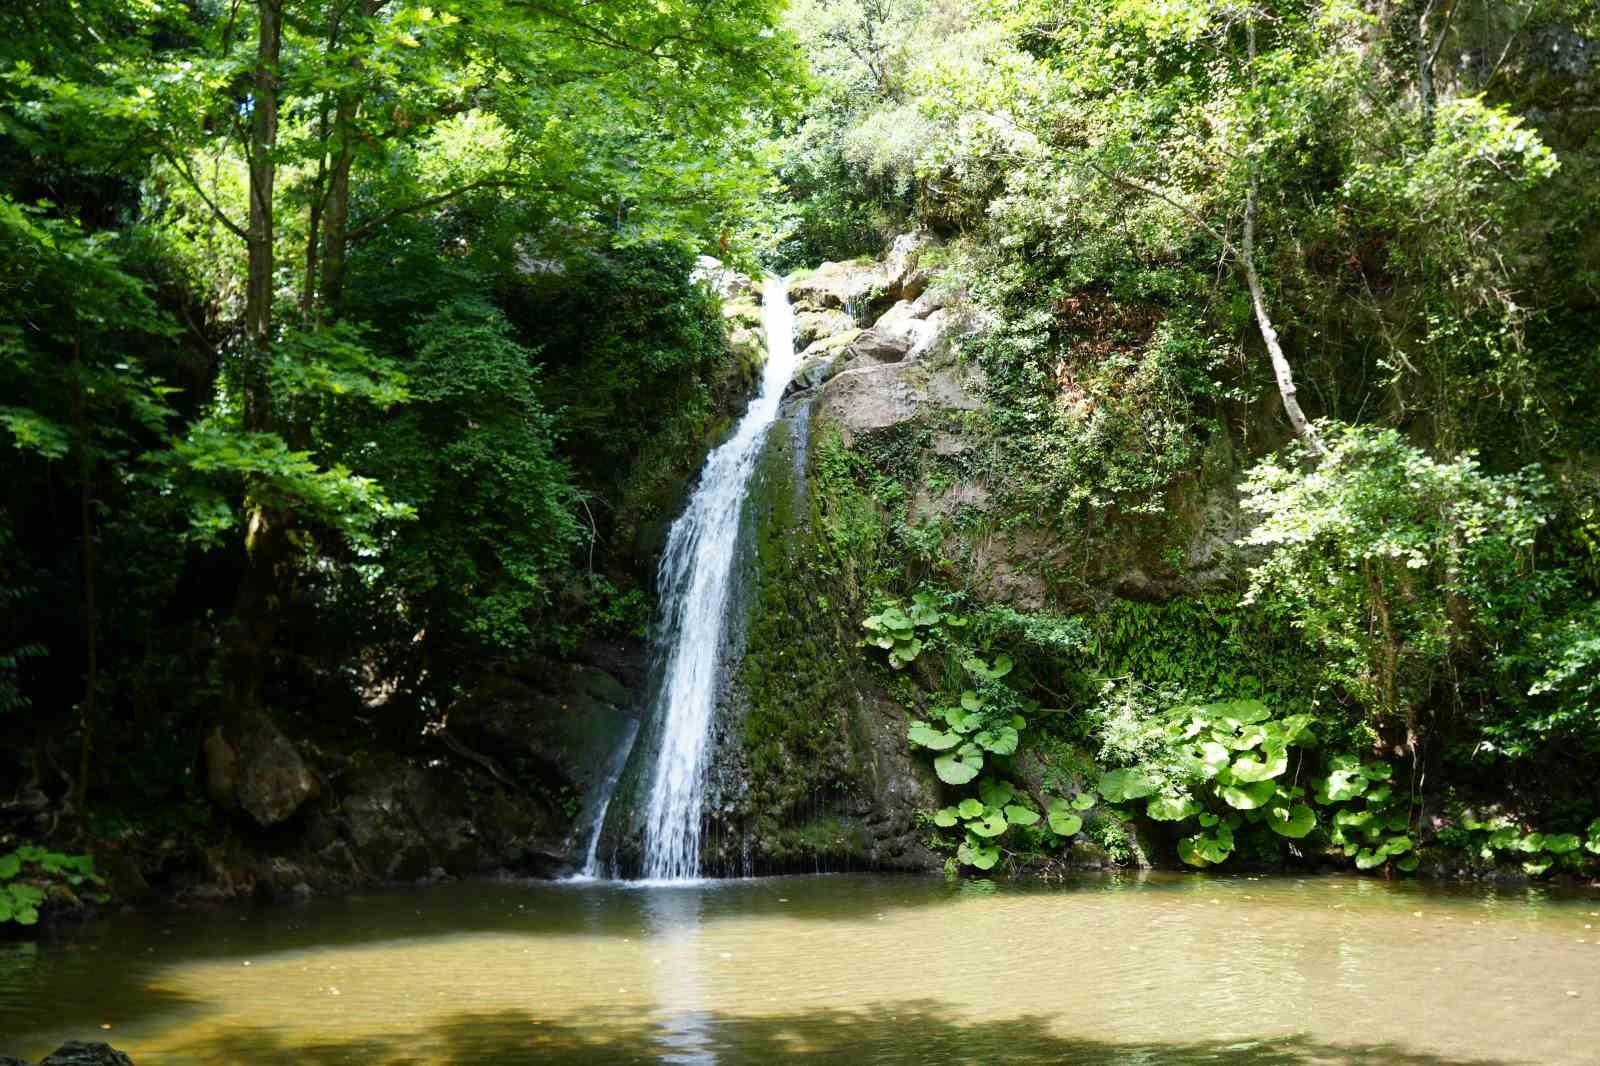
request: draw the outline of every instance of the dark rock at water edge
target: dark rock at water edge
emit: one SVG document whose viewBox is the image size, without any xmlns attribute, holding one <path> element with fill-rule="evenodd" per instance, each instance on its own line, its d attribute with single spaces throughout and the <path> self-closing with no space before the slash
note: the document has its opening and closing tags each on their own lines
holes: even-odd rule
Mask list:
<svg viewBox="0 0 1600 1066">
<path fill-rule="evenodd" d="M 104 1043 L 94 1042 L 69 1041 L 41 1061 L 37 1066 L 133 1066 L 132 1060 L 125 1054 Z M 0 1055 L 0 1066 L 30 1066 L 24 1060 Z"/>
</svg>

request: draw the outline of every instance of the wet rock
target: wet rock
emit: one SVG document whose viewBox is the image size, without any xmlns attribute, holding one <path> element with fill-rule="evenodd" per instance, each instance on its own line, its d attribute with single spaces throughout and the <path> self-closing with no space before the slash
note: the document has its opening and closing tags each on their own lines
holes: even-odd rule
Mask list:
<svg viewBox="0 0 1600 1066">
<path fill-rule="evenodd" d="M 69 1041 L 42 1060 L 39 1066 L 133 1066 L 132 1060 L 125 1054 L 104 1043 Z"/>
</svg>

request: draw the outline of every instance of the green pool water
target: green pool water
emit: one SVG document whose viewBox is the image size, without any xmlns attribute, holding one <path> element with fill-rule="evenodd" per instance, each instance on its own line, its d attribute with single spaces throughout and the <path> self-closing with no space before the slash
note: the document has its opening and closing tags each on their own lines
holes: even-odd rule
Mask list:
<svg viewBox="0 0 1600 1066">
<path fill-rule="evenodd" d="M 60 942 L 0 945 L 0 1052 L 38 1058 L 65 1038 L 107 1039 L 144 1066 L 256 1063 L 334 1064 L 655 1063 L 1201 1063 L 1600 1064 L 1600 892 L 1557 894 L 1537 889 L 1453 889 L 1358 878 L 1114 876 L 1047 886 L 840 874 L 647 888 L 609 884 L 468 883 L 258 908 L 120 916 Z"/>
</svg>

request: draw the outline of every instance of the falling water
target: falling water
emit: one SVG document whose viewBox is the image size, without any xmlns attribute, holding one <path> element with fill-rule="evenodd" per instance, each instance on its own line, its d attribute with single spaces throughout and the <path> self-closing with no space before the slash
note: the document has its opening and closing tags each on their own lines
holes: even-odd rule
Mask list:
<svg viewBox="0 0 1600 1066">
<path fill-rule="evenodd" d="M 595 798 L 581 820 L 583 838 L 587 840 L 584 863 L 575 880 L 589 881 L 604 876 L 599 857 L 599 849 L 604 825 L 609 806 L 631 750 L 639 725 L 635 721 L 628 724 L 607 768 L 599 789 L 594 791 Z"/>
<path fill-rule="evenodd" d="M 656 698 L 662 741 L 650 789 L 644 829 L 644 877 L 671 881 L 693 878 L 699 873 L 701 827 L 708 740 L 716 703 L 743 500 L 767 431 L 777 416 L 781 398 L 798 362 L 793 343 L 793 315 L 784 281 L 768 278 L 764 289 L 763 314 L 768 354 L 761 388 L 729 440 L 710 454 L 686 510 L 671 527 L 657 578 L 662 607 L 659 634 L 669 645 Z"/>
</svg>

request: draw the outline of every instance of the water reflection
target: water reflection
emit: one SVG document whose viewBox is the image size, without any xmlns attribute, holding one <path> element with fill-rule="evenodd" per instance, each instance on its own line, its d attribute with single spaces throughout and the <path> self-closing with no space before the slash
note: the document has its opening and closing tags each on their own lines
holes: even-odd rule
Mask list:
<svg viewBox="0 0 1600 1066">
<path fill-rule="evenodd" d="M 657 1040 L 664 1051 L 657 1061 L 685 1066 L 712 1066 L 718 1061 L 711 1044 L 712 1015 L 705 1009 L 700 930 L 704 892 L 695 886 L 661 888 L 641 893 L 649 935 L 650 977 L 659 1016 Z"/>
</svg>

